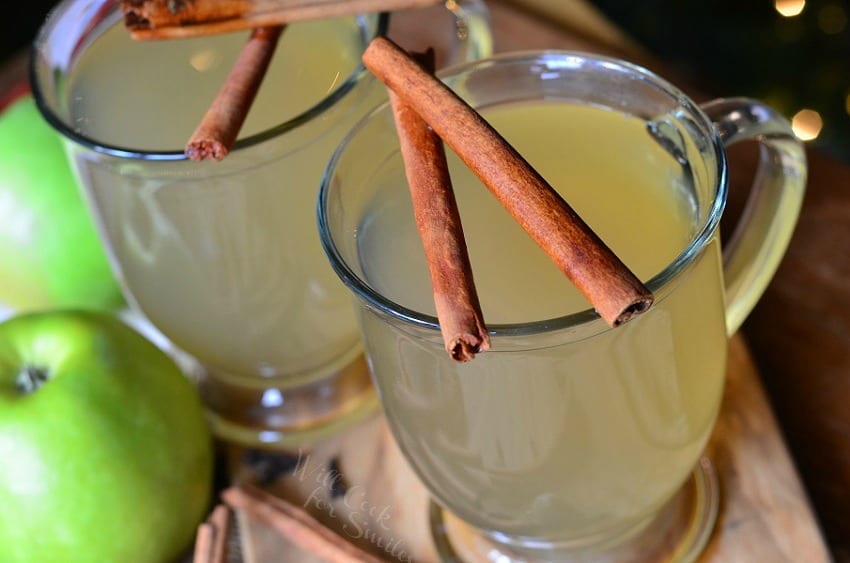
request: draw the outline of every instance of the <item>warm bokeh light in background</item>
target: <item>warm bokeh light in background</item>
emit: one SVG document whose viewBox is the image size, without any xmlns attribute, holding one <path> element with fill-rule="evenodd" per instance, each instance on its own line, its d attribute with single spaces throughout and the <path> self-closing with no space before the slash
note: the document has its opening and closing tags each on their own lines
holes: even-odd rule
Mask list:
<svg viewBox="0 0 850 563">
<path fill-rule="evenodd" d="M 786 17 L 792 17 L 801 14 L 804 9 L 806 4 L 806 0 L 775 0 L 775 8 L 778 13 Z"/>
<path fill-rule="evenodd" d="M 710 94 L 722 96 L 741 95 L 764 100 L 789 119 L 801 110 L 808 109 L 794 119 L 795 133 L 812 147 L 850 165 L 850 0 L 775 0 L 759 1 L 723 0 L 719 2 L 683 2 L 679 0 L 645 0 L 641 2 L 624 2 L 620 0 L 591 0 L 606 16 L 663 62 L 681 73 L 681 80 Z"/>
<path fill-rule="evenodd" d="M 811 141 L 818 137 L 823 126 L 822 118 L 818 112 L 808 109 L 803 109 L 796 113 L 792 119 L 792 130 L 799 139 L 803 141 Z"/>
</svg>

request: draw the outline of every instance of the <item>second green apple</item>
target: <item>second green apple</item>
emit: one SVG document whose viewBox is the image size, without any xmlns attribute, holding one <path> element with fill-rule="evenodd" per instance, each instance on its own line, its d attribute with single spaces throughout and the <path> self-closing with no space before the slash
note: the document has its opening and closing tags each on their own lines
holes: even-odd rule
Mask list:
<svg viewBox="0 0 850 563">
<path fill-rule="evenodd" d="M 114 310 L 124 305 L 119 288 L 110 270 L 107 259 L 66 158 L 60 137 L 41 117 L 30 94 L 25 94 L 0 113 L 0 303 L 19 311 L 70 307 L 106 310 Z"/>
</svg>

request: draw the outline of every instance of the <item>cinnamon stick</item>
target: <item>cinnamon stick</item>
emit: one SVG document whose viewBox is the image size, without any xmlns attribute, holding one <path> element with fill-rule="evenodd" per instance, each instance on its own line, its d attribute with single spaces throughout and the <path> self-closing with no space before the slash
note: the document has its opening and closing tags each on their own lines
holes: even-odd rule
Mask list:
<svg viewBox="0 0 850 563">
<path fill-rule="evenodd" d="M 219 504 L 213 511 L 207 521 L 214 529 L 214 539 L 211 552 L 211 563 L 225 563 L 227 557 L 228 547 L 228 541 L 231 521 L 230 510 L 227 506 Z"/>
<path fill-rule="evenodd" d="M 214 528 L 211 524 L 204 522 L 198 526 L 194 548 L 193 563 L 213 563 L 212 554 L 215 533 Z"/>
<path fill-rule="evenodd" d="M 283 27 L 262 27 L 254 30 L 241 52 L 229 75 L 200 124 L 191 137 L 184 151 L 187 157 L 194 161 L 198 161 L 209 158 L 219 161 L 225 157 L 235 142 L 267 70 Z"/>
<path fill-rule="evenodd" d="M 360 13 L 401 10 L 440 4 L 440 0 L 123 0 L 121 4 L 126 26 L 134 39 L 147 40 L 179 38 L 230 32 L 261 27 L 277 26 L 298 21 L 327 18 Z"/>
<path fill-rule="evenodd" d="M 250 485 L 238 485 L 222 491 L 221 497 L 228 505 L 237 510 L 241 510 L 271 527 L 294 545 L 307 552 L 322 558 L 329 563 L 382 563 L 382 560 L 364 551 L 353 544 L 348 542 L 323 525 L 304 510 L 281 499 Z"/>
<path fill-rule="evenodd" d="M 412 109 L 390 89 L 389 96 L 395 120 L 416 221 L 428 263 L 437 314 L 446 348 L 453 359 L 459 362 L 471 361 L 476 353 L 489 349 L 490 344 L 474 282 L 460 218 L 452 186 L 442 141 Z M 423 67 L 426 72 L 434 73 L 434 51 L 430 48 L 427 53 L 413 56 Z"/>
<path fill-rule="evenodd" d="M 230 511 L 228 507 L 223 505 L 217 505 L 207 520 L 198 526 L 194 550 L 193 563 L 225 563 L 227 556 L 227 547 L 230 525 Z"/>
<path fill-rule="evenodd" d="M 450 89 L 432 75 L 426 72 L 400 48 L 387 38 L 378 36 L 367 48 L 362 58 L 367 68 L 416 112 L 456 153 L 586 297 L 610 326 L 619 326 L 634 316 L 648 310 L 654 300 L 652 294 L 561 197 L 494 128 Z"/>
</svg>

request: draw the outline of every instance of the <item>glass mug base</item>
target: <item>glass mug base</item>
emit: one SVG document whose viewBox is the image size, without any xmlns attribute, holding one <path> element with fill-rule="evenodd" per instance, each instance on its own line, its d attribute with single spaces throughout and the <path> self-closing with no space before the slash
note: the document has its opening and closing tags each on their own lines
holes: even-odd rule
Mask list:
<svg viewBox="0 0 850 563">
<path fill-rule="evenodd" d="M 644 562 L 685 563 L 695 561 L 707 544 L 717 518 L 719 503 L 719 485 L 715 470 L 707 457 L 702 457 L 689 478 L 675 496 L 652 518 L 629 528 L 614 538 L 606 538 L 602 544 L 594 540 L 537 546 L 507 545 L 483 534 L 432 501 L 430 508 L 430 520 L 431 534 L 441 561 L 448 563 L 502 563 L 508 561 L 516 563 L 640 563 Z"/>
<path fill-rule="evenodd" d="M 367 363 L 358 347 L 353 357 L 341 365 L 334 366 L 328 375 L 300 386 L 283 388 L 275 386 L 275 381 L 249 381 L 250 385 L 240 385 L 239 378 L 231 378 L 199 368 L 196 378 L 199 391 L 206 406 L 213 433 L 224 441 L 250 447 L 283 449 L 311 444 L 361 421 L 376 411 L 379 403 L 370 379 Z"/>
</svg>

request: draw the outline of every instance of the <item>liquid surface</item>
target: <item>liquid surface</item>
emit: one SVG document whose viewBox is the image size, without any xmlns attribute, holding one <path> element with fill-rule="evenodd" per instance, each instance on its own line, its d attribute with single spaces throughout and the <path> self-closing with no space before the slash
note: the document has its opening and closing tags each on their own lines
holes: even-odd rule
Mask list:
<svg viewBox="0 0 850 563">
<path fill-rule="evenodd" d="M 134 42 L 122 25 L 114 25 L 89 46 L 70 77 L 68 99 L 71 122 L 79 133 L 108 144 L 147 150 L 181 150 L 201 119 L 228 75 L 249 33 L 232 33 L 192 39 Z M 354 18 L 340 18 L 329 20 L 291 24 L 282 34 L 270 67 L 240 134 L 240 138 L 262 131 L 296 116 L 310 108 L 339 86 L 358 67 L 360 51 L 350 47 L 362 43 L 361 30 Z"/>
</svg>

